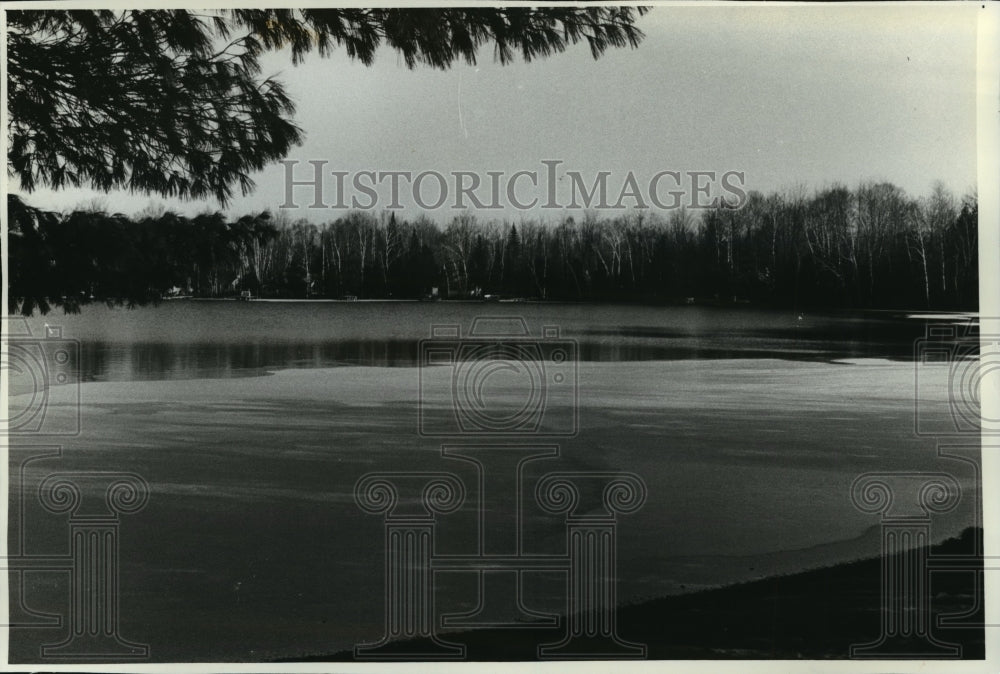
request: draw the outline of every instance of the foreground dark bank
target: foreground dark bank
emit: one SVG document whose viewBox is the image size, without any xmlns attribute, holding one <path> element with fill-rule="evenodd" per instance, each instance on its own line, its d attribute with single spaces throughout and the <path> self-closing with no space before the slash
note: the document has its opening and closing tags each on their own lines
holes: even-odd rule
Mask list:
<svg viewBox="0 0 1000 674">
<path fill-rule="evenodd" d="M 811 571 L 688 594 L 657 599 L 619 609 L 619 634 L 623 640 L 646 645 L 648 659 L 848 659 L 852 645 L 878 641 L 882 624 L 881 558 L 873 558 Z M 930 634 L 938 641 L 960 646 L 959 655 L 937 657 L 983 659 L 985 652 L 983 622 L 982 529 L 968 528 L 959 536 L 929 548 L 933 571 L 930 586 Z M 550 629 L 490 629 L 442 633 L 440 639 L 466 647 L 466 660 L 482 661 L 537 660 L 537 646 L 560 640 L 561 630 Z M 912 659 L 932 659 L 917 641 L 896 641 L 897 653 L 913 653 Z M 342 652 L 331 655 L 300 658 L 295 661 L 353 661 L 353 652 Z M 400 659 L 420 643 L 399 641 Z M 938 626 L 939 619 L 952 613 L 961 617 L 948 619 L 954 626 Z"/>
</svg>

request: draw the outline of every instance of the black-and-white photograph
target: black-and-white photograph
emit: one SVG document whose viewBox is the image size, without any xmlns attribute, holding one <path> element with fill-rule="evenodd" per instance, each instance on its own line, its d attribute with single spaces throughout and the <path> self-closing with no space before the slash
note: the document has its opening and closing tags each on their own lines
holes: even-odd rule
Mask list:
<svg viewBox="0 0 1000 674">
<path fill-rule="evenodd" d="M 979 3 L 547 3 L 443 3 L 440 7 L 105 4 L 11 2 L 3 9 L 6 146 L 3 293 L 3 636 L 7 670 L 226 662 L 316 672 L 426 662 L 660 661 L 665 670 L 696 661 L 835 661 L 849 670 L 934 671 L 996 671 L 997 505 L 991 448 L 1000 448 L 1000 299 L 997 211 L 997 8 Z"/>
</svg>

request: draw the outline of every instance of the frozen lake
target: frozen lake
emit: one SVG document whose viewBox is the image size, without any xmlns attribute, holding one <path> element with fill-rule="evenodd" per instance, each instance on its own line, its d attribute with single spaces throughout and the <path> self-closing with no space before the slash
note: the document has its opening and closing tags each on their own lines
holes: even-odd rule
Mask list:
<svg viewBox="0 0 1000 674">
<path fill-rule="evenodd" d="M 628 602 L 878 555 L 878 517 L 857 511 L 850 499 L 851 483 L 866 471 L 951 472 L 966 492 L 958 509 L 933 520 L 933 537 L 940 540 L 976 522 L 978 479 L 970 463 L 939 458 L 934 439 L 915 434 L 915 390 L 938 425 L 949 421 L 948 367 L 924 371 L 914 361 L 915 343 L 925 333 L 925 321 L 896 315 L 804 315 L 748 309 L 592 305 L 362 302 L 351 303 L 175 301 L 133 311 L 89 306 L 81 315 L 36 317 L 29 321 L 35 334 L 52 325 L 80 344 L 80 435 L 59 440 L 64 456 L 26 463 L 23 495 L 25 544 L 38 552 L 65 549 L 65 521 L 39 509 L 31 488 L 53 470 L 131 471 L 150 483 L 150 503 L 121 522 L 121 622 L 123 636 L 150 644 L 153 660 L 258 660 L 330 653 L 381 637 L 384 542 L 382 519 L 358 510 L 352 494 L 355 481 L 370 471 L 452 471 L 475 493 L 475 466 L 441 456 L 441 443 L 480 442 L 480 435 L 449 437 L 455 365 L 421 365 L 432 326 L 460 325 L 464 335 L 476 317 L 522 318 L 534 337 L 554 326 L 576 366 L 562 370 L 564 388 L 550 399 L 540 430 L 569 431 L 544 438 L 521 434 L 492 438 L 511 447 L 558 444 L 559 456 L 525 464 L 526 485 L 551 471 L 632 472 L 644 480 L 649 494 L 641 510 L 619 517 L 618 597 Z M 538 512 L 527 489 L 522 495 L 524 548 L 534 554 L 558 554 L 565 543 L 562 520 Z M 440 518 L 438 552 L 467 555 L 476 545 L 474 512 L 464 509 Z M 525 578 L 525 601 L 535 610 L 561 611 L 563 580 L 557 572 L 538 572 Z M 475 606 L 475 588 L 468 574 L 452 573 L 438 587 L 438 610 L 457 613 Z M 511 370 L 491 380 L 489 403 L 514 411 L 525 396 L 525 373 Z M 58 573 L 35 573 L 30 582 L 33 608 L 57 607 L 68 586 Z M 12 632 L 11 661 L 35 659 L 38 645 L 56 640 L 43 629 Z M 499 476 L 497 485 L 514 493 L 514 480 Z M 49 414 L 72 416 L 72 409 L 53 407 Z M 29 450 L 12 453 L 13 466 Z"/>
</svg>

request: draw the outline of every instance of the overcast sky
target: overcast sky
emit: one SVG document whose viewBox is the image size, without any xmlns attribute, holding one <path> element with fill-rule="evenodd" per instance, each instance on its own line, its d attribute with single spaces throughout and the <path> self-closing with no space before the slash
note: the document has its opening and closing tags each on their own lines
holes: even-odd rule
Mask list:
<svg viewBox="0 0 1000 674">
<path fill-rule="evenodd" d="M 324 60 L 315 55 L 294 68 L 287 54 L 269 55 L 264 73 L 278 73 L 297 102 L 296 122 L 305 130 L 306 141 L 288 159 L 329 161 L 328 170 L 541 171 L 541 160 L 560 159 L 566 168 L 590 175 L 605 169 L 620 179 L 629 171 L 648 177 L 661 170 L 744 170 L 746 187 L 767 192 L 803 185 L 810 191 L 838 181 L 852 186 L 864 179 L 886 179 L 914 194 L 926 194 L 938 179 L 960 195 L 974 187 L 976 178 L 975 107 L 976 25 L 979 4 L 943 3 L 939 6 L 658 7 L 638 21 L 646 36 L 638 49 L 613 49 L 594 62 L 585 43 L 535 63 L 500 66 L 486 49 L 475 66 L 459 65 L 446 72 L 423 68 L 410 71 L 392 51 L 383 51 L 372 68 L 350 61 L 342 52 Z M 132 213 L 153 202 L 188 213 L 220 208 L 215 201 L 182 202 L 147 196 L 68 189 L 58 192 L 39 190 L 28 197 L 31 204 L 55 210 L 69 209 L 99 196 L 109 210 Z M 284 166 L 274 165 L 254 176 L 257 188 L 249 197 L 235 199 L 227 210 L 234 215 L 277 207 L 284 199 Z M 323 222 L 343 214 L 335 210 L 308 210 L 310 190 L 296 191 L 301 207 L 288 215 Z M 455 212 L 440 211 L 436 218 L 450 218 Z"/>
</svg>

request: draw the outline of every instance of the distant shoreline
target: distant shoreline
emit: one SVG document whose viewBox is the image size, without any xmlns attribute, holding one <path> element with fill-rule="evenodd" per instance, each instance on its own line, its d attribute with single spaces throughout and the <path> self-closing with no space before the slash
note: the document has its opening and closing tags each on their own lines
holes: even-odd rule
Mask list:
<svg viewBox="0 0 1000 674">
<path fill-rule="evenodd" d="M 479 299 L 451 298 L 430 301 L 410 298 L 369 298 L 347 299 L 319 298 L 254 298 L 250 300 L 242 300 L 237 297 L 165 297 L 160 302 L 234 302 L 288 304 L 370 304 L 374 303 L 391 304 L 474 304 L 479 305 L 508 304 L 606 306 L 679 307 L 722 309 L 748 309 L 781 313 L 791 313 L 829 315 L 882 315 L 927 320 L 973 319 L 979 317 L 980 311 L 960 310 L 950 311 L 903 308 L 834 308 L 794 309 L 744 303 L 729 303 L 710 301 L 690 303 L 662 301 L 584 299 L 580 300 L 563 299 L 517 298 L 490 301 Z"/>
</svg>

